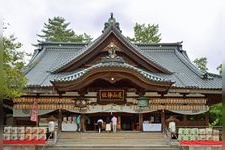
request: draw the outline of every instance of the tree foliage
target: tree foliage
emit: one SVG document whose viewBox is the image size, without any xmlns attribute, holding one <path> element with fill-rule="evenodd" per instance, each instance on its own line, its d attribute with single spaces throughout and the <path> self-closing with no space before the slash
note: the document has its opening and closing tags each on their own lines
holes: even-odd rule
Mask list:
<svg viewBox="0 0 225 150">
<path fill-rule="evenodd" d="M 55 17 L 52 19 L 48 18 L 48 23 L 44 23 L 44 29 L 42 29 L 42 34 L 38 34 L 37 36 L 42 39 L 37 41 L 40 42 L 90 42 L 92 38 L 88 35 L 86 33 L 78 35 L 71 29 L 70 29 L 67 27 L 71 24 L 69 23 L 67 23 L 65 19 L 62 17 Z"/>
<path fill-rule="evenodd" d="M 213 126 L 222 126 L 222 103 L 217 103 L 219 104 L 216 104 L 210 107 L 210 124 Z"/>
<path fill-rule="evenodd" d="M 213 126 L 222 126 L 222 103 L 217 103 L 219 104 L 216 104 L 210 107 L 210 124 Z M 208 71 L 207 64 L 207 58 L 205 57 L 200 57 L 202 58 L 198 58 L 193 61 L 196 65 L 202 72 L 206 72 Z M 222 72 L 222 64 L 220 64 L 217 68 L 217 70 L 219 70 L 220 75 Z"/>
<path fill-rule="evenodd" d="M 210 107 L 210 124 L 213 126 L 222 126 L 222 103 L 217 103 L 219 104 L 216 104 Z M 220 76 L 222 73 L 222 64 L 221 64 L 217 67 L 217 71 L 218 69 Z"/>
<path fill-rule="evenodd" d="M 200 57 L 202 58 L 197 58 L 193 61 L 198 68 L 203 72 L 207 72 L 208 71 L 207 64 L 208 62 L 206 57 Z"/>
<path fill-rule="evenodd" d="M 221 64 L 217 67 L 217 71 L 218 70 L 220 75 L 222 75 L 222 64 Z"/>
<path fill-rule="evenodd" d="M 26 84 L 26 79 L 22 71 L 23 68 L 25 64 L 24 59 L 24 57 L 26 53 L 19 50 L 20 46 L 21 48 L 21 43 L 17 42 L 15 37 L 12 35 L 9 37 L 3 36 L 3 99 L 11 99 L 17 97 L 18 97 L 21 95 L 24 88 Z"/>
<path fill-rule="evenodd" d="M 147 26 L 144 24 L 140 24 L 136 23 L 134 29 L 134 38 L 130 38 L 129 37 L 130 41 L 137 43 L 159 43 L 161 40 L 160 35 L 161 37 L 161 33 L 157 33 L 159 32 L 159 25 L 157 24 L 158 25 L 152 24 L 154 25 L 148 24 Z"/>
</svg>

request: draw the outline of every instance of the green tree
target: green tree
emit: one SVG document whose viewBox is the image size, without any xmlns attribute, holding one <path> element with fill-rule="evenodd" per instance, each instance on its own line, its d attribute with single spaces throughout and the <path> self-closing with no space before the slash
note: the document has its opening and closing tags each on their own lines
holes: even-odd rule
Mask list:
<svg viewBox="0 0 225 150">
<path fill-rule="evenodd" d="M 203 72 L 207 72 L 208 70 L 207 66 L 207 62 L 208 62 L 206 57 L 200 57 L 202 58 L 197 58 L 193 61 L 198 68 Z"/>
<path fill-rule="evenodd" d="M 19 50 L 22 44 L 16 41 L 16 38 L 12 35 L 9 37 L 3 36 L 3 99 L 12 99 L 21 95 L 26 84 L 26 79 L 22 71 L 23 68 L 25 64 L 24 59 L 24 55 L 25 57 L 26 53 Z"/>
<path fill-rule="evenodd" d="M 210 108 L 210 124 L 213 126 L 222 126 L 222 103 L 217 103 L 219 104 L 212 105 Z"/>
<path fill-rule="evenodd" d="M 213 126 L 222 126 L 222 103 L 220 103 L 210 106 L 210 124 Z M 202 72 L 206 72 L 208 71 L 207 64 L 207 58 L 205 57 L 200 57 L 202 58 L 198 58 L 193 61 L 196 65 Z M 222 72 L 222 64 L 221 64 L 217 67 L 217 71 L 218 69 L 221 75 Z"/>
<path fill-rule="evenodd" d="M 220 76 L 222 73 L 222 64 L 221 64 L 217 67 L 217 71 L 218 69 Z"/>
<path fill-rule="evenodd" d="M 161 33 L 157 33 L 159 32 L 159 25 L 157 24 L 158 25 L 152 24 L 154 25 L 148 24 L 147 26 L 144 24 L 140 24 L 136 23 L 134 29 L 134 38 L 130 38 L 128 37 L 129 40 L 136 43 L 159 43 L 161 40 L 160 35 L 161 37 Z"/>
<path fill-rule="evenodd" d="M 222 103 L 217 103 L 219 104 L 212 105 L 210 108 L 210 124 L 213 126 L 222 126 Z M 217 71 L 218 69 L 220 76 L 222 73 L 222 64 L 221 64 L 217 67 Z"/>
<path fill-rule="evenodd" d="M 75 33 L 72 29 L 68 29 L 68 27 L 70 23 L 66 23 L 65 19 L 62 17 L 55 17 L 52 19 L 48 18 L 48 23 L 44 23 L 44 29 L 42 29 L 42 34 L 37 34 L 38 37 L 42 39 L 37 41 L 40 42 L 89 42 L 93 39 L 90 36 L 85 33 L 80 35 L 75 34 Z"/>
</svg>

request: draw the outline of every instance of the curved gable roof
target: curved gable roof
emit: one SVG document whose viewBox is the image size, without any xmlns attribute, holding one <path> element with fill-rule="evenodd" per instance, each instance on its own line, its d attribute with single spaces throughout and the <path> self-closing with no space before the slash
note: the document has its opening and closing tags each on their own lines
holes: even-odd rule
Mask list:
<svg viewBox="0 0 225 150">
<path fill-rule="evenodd" d="M 72 58 L 64 62 L 64 64 L 59 65 L 51 70 L 53 73 L 61 72 L 67 68 L 71 66 L 73 66 L 73 64 L 76 64 L 81 61 L 93 51 L 100 45 L 112 34 L 122 43 L 135 55 L 139 57 L 140 57 L 151 66 L 161 71 L 159 72 L 171 74 L 171 72 L 167 69 L 160 65 L 160 63 L 158 63 L 150 58 L 145 57 L 140 51 L 139 47 L 131 43 L 128 39 L 123 36 L 117 26 L 111 25 L 109 25 L 104 31 L 102 35 L 97 38 L 97 39 L 88 45 L 86 46 L 80 51 Z"/>
</svg>

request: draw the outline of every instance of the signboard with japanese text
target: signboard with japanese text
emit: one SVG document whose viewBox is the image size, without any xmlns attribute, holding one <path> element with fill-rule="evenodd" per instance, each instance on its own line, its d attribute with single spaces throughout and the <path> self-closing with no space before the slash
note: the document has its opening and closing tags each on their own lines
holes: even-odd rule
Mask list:
<svg viewBox="0 0 225 150">
<path fill-rule="evenodd" d="M 124 90 L 99 90 L 99 100 L 102 102 L 117 102 L 124 101 L 124 96 L 125 98 L 124 94 Z"/>
</svg>

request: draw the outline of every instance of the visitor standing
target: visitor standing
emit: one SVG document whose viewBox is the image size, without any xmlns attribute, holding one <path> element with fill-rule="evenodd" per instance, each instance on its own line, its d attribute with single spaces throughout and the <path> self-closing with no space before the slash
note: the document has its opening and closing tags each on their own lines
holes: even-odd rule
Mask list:
<svg viewBox="0 0 225 150">
<path fill-rule="evenodd" d="M 107 117 L 106 120 L 106 132 L 110 132 L 111 130 L 111 122 L 109 117 Z"/>
<path fill-rule="evenodd" d="M 98 132 L 101 133 L 103 121 L 100 117 L 100 119 L 98 119 L 97 124 L 98 128 Z"/>
<path fill-rule="evenodd" d="M 112 122 L 113 127 L 113 131 L 115 134 L 117 127 L 117 119 L 114 115 L 111 120 Z"/>
<path fill-rule="evenodd" d="M 79 114 L 76 118 L 77 128 L 78 132 L 82 131 L 81 130 L 81 119 Z"/>
</svg>

